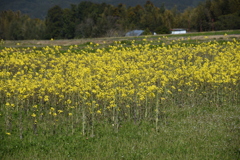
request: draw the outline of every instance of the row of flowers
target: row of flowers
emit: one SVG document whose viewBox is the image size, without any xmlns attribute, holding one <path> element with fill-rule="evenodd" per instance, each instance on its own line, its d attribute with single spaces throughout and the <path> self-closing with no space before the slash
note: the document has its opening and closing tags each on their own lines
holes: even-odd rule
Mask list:
<svg viewBox="0 0 240 160">
<path fill-rule="evenodd" d="M 61 49 L 61 46 L 47 47 L 39 49 L 35 47 L 29 48 L 6 48 L 0 51 L 0 84 L 1 116 L 5 118 L 6 131 L 10 130 L 9 124 L 21 117 L 22 121 L 32 119 L 34 124 L 43 127 L 40 123 L 52 122 L 52 125 L 69 123 L 74 128 L 73 122 L 82 124 L 83 135 L 88 127 L 94 128 L 94 122 L 99 122 L 106 119 L 111 123 L 118 128 L 120 121 L 133 119 L 142 120 L 144 119 L 149 120 L 155 119 L 156 129 L 159 121 L 159 115 L 164 113 L 164 108 L 173 105 L 185 106 L 189 105 L 194 106 L 206 104 L 211 105 L 239 104 L 240 60 L 240 45 L 238 40 L 221 44 L 217 42 L 208 42 L 195 45 L 176 42 L 171 45 L 152 45 L 146 41 L 142 44 L 131 43 L 131 47 L 124 47 L 116 41 L 115 45 L 104 48 L 93 48 L 93 45 L 89 45 L 87 50 L 77 50 L 78 46 L 71 46 L 65 51 Z M 20 122 L 16 122 L 16 126 L 20 126 Z M 12 115 L 17 112 L 17 118 Z"/>
</svg>

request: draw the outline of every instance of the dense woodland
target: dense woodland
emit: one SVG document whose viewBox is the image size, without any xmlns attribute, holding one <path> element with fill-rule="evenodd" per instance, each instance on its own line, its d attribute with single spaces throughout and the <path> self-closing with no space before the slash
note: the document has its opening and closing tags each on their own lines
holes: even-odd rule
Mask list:
<svg viewBox="0 0 240 160">
<path fill-rule="evenodd" d="M 88 1 L 81 2 L 78 5 L 72 4 L 70 8 L 66 8 L 64 9 L 57 5 L 49 9 L 46 18 L 43 20 L 30 18 L 28 15 L 23 14 L 19 11 L 15 12 L 10 10 L 0 12 L 0 39 L 18 40 L 27 39 L 48 39 L 52 38 L 59 39 L 85 38 L 94 37 L 124 36 L 127 31 L 135 29 L 141 29 L 145 30 L 145 34 L 151 34 L 151 32 L 155 32 L 159 34 L 169 33 L 170 29 L 175 28 L 184 28 L 190 31 L 207 31 L 233 29 L 240 29 L 240 0 L 206 0 L 194 8 L 186 8 L 183 12 L 179 12 L 175 6 L 171 9 L 167 9 L 163 3 L 160 7 L 155 6 L 151 1 L 147 1 L 143 6 L 139 5 L 132 7 L 127 7 L 123 3 L 116 6 L 104 3 L 95 3 Z"/>
</svg>

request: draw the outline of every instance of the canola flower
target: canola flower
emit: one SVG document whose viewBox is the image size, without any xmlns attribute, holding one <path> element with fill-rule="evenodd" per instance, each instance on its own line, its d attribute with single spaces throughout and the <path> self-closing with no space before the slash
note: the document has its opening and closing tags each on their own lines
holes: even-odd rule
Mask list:
<svg viewBox="0 0 240 160">
<path fill-rule="evenodd" d="M 36 117 L 36 114 L 34 113 L 30 116 L 35 117 Z"/>
<path fill-rule="evenodd" d="M 121 43 L 117 42 L 107 50 L 103 48 L 92 51 L 93 47 L 99 45 L 90 43 L 86 50 L 78 51 L 74 49 L 78 46 L 70 46 L 69 49 L 62 53 L 61 46 L 45 47 L 40 50 L 33 48 L 6 48 L 1 50 L 0 55 L 0 98 L 2 105 L 1 111 L 4 115 L 6 120 L 11 119 L 11 113 L 15 112 L 26 113 L 22 118 L 34 117 L 39 124 L 54 121 L 53 125 L 63 125 L 67 123 L 71 124 L 73 130 L 73 123 L 82 123 L 83 132 L 90 126 L 94 130 L 94 121 L 98 121 L 110 118 L 115 126 L 118 126 L 119 120 L 138 118 L 140 120 L 149 119 L 149 117 L 156 117 L 156 127 L 158 124 L 158 116 L 162 106 L 166 107 L 170 105 L 183 105 L 222 104 L 226 103 L 239 104 L 240 60 L 240 45 L 237 40 L 225 42 L 221 45 L 217 41 L 202 43 L 195 45 L 172 41 L 171 46 L 164 43 L 153 46 L 145 39 L 143 39 L 143 44 L 135 44 L 135 41 L 131 42 L 131 47 L 123 47 Z"/>
<path fill-rule="evenodd" d="M 6 131 L 6 135 L 11 135 L 11 133 L 7 132 Z"/>
</svg>

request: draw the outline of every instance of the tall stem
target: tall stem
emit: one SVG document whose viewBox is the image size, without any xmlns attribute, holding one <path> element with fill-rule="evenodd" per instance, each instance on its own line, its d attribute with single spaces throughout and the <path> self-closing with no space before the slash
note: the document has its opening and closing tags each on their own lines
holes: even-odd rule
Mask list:
<svg viewBox="0 0 240 160">
<path fill-rule="evenodd" d="M 160 130 L 159 129 L 158 123 L 159 121 L 159 117 L 158 119 L 159 115 L 159 93 L 157 90 L 156 97 L 156 117 L 155 121 L 156 131 Z"/>
<path fill-rule="evenodd" d="M 23 103 L 21 103 L 20 107 L 20 111 L 19 124 L 19 135 L 21 140 L 23 137 L 23 128 L 22 124 L 23 118 L 22 119 L 23 109 Z M 18 104 L 17 103 L 17 105 L 18 105 Z"/>
<path fill-rule="evenodd" d="M 92 108 L 92 117 L 91 130 L 91 137 L 95 136 L 94 135 L 94 125 L 95 115 L 94 111 L 95 105 L 93 102 L 93 97 L 92 100 L 92 106 L 91 104 Z"/>
<path fill-rule="evenodd" d="M 116 113 L 114 124 L 115 128 L 115 132 L 118 133 L 119 124 L 118 121 L 118 114 L 119 112 L 117 106 L 118 108 L 117 104 L 115 108 L 114 106 L 115 110 L 115 115 Z"/>
<path fill-rule="evenodd" d="M 82 113 L 82 133 L 83 137 L 85 134 L 85 129 L 86 121 L 85 108 L 85 100 L 83 100 Z"/>
<path fill-rule="evenodd" d="M 145 107 L 145 120 L 147 118 L 148 114 L 148 98 L 146 94 Z"/>
</svg>

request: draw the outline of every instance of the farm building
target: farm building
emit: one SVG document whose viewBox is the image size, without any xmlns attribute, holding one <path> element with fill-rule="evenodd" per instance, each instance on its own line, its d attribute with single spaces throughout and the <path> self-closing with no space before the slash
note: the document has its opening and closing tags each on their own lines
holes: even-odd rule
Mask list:
<svg viewBox="0 0 240 160">
<path fill-rule="evenodd" d="M 138 36 L 143 35 L 141 34 L 145 31 L 143 30 L 134 30 L 127 32 L 125 36 Z"/>
<path fill-rule="evenodd" d="M 171 29 L 171 34 L 186 34 L 188 32 L 184 29 L 176 28 L 175 29 Z"/>
<path fill-rule="evenodd" d="M 143 35 L 144 31 L 145 30 L 133 30 L 128 32 L 124 35 L 127 36 L 138 36 Z M 156 32 L 152 32 L 151 31 L 152 35 L 156 35 Z"/>
</svg>

